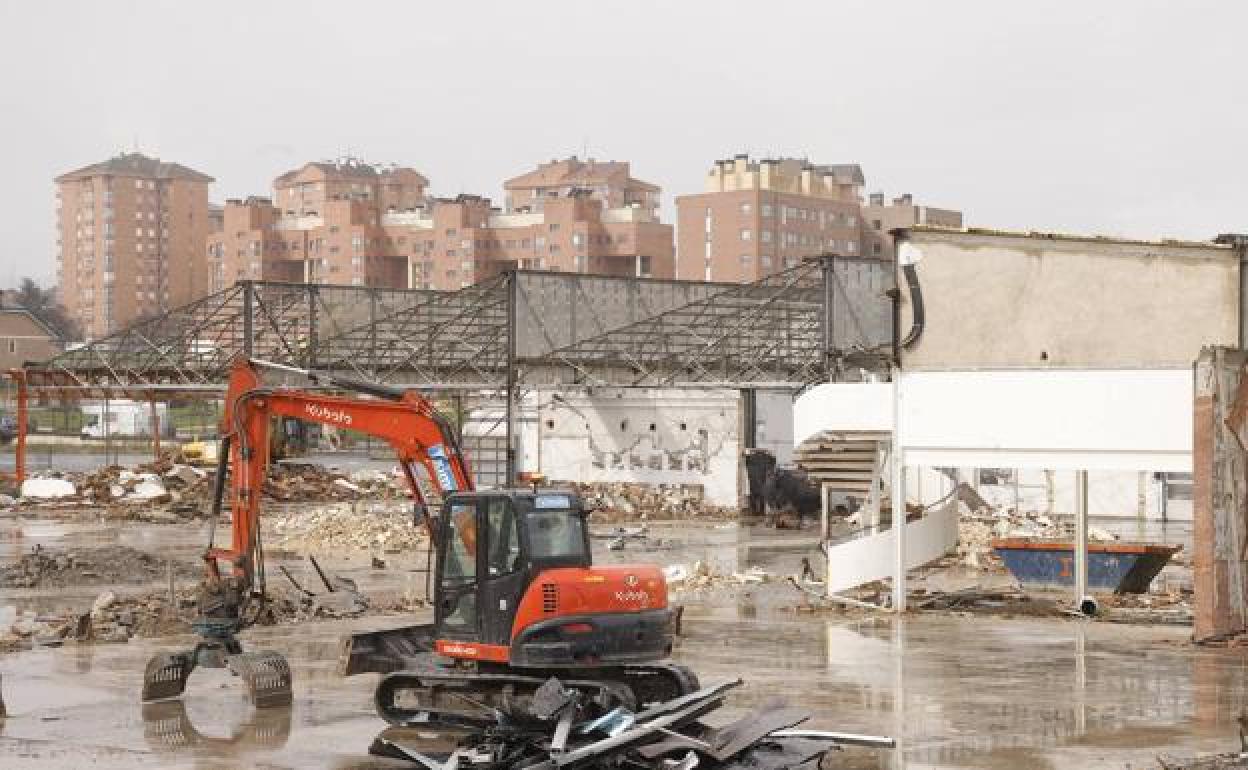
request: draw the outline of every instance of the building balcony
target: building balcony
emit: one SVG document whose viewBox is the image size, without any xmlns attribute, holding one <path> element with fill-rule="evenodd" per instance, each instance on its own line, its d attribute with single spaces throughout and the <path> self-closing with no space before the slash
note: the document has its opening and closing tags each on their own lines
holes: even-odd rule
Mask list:
<svg viewBox="0 0 1248 770">
<path fill-rule="evenodd" d="M 605 224 L 622 223 L 657 223 L 658 219 L 652 210 L 638 206 L 628 206 L 619 208 L 603 209 L 601 216 L 601 222 Z"/>
<path fill-rule="evenodd" d="M 411 228 L 432 230 L 434 225 L 432 217 L 423 209 L 414 211 L 391 211 L 383 214 L 381 220 L 382 226 L 402 226 Z"/>
<path fill-rule="evenodd" d="M 545 220 L 543 211 L 503 214 L 492 214 L 488 220 L 488 227 L 495 228 L 513 228 L 544 224 Z"/>
<path fill-rule="evenodd" d="M 278 230 L 297 231 L 303 231 L 316 229 L 324 226 L 324 218 L 319 215 L 306 215 L 302 216 L 290 216 L 279 218 L 276 222 L 275 228 Z"/>
</svg>

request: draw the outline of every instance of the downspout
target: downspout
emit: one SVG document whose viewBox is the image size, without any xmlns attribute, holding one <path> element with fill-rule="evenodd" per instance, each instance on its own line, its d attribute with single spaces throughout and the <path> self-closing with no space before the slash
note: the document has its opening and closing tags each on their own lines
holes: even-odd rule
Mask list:
<svg viewBox="0 0 1248 770">
<path fill-rule="evenodd" d="M 1228 233 L 1219 235 L 1214 239 L 1214 243 L 1231 246 L 1237 255 L 1238 283 L 1239 294 L 1237 307 L 1238 315 L 1238 348 L 1242 350 L 1248 347 L 1248 265 L 1244 264 L 1248 261 L 1248 234 L 1238 234 Z"/>
<path fill-rule="evenodd" d="M 909 348 L 920 338 L 925 326 L 925 313 L 922 294 L 913 257 L 903 258 L 904 247 L 909 244 L 907 238 L 908 234 L 905 229 L 899 229 L 891 232 L 895 240 L 895 250 L 897 262 L 901 268 L 910 300 L 912 318 L 911 327 L 905 337 L 900 343 L 900 348 Z"/>
</svg>

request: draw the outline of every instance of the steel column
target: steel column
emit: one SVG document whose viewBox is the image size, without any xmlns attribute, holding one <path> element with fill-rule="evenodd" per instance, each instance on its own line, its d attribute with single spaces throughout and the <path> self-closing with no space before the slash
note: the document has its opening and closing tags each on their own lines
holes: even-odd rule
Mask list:
<svg viewBox="0 0 1248 770">
<path fill-rule="evenodd" d="M 1084 599 L 1087 595 L 1088 569 L 1088 475 L 1086 470 L 1078 470 L 1076 474 L 1075 494 L 1076 498 L 1075 536 L 1075 577 L 1074 596 L 1076 608 L 1080 608 Z"/>
</svg>

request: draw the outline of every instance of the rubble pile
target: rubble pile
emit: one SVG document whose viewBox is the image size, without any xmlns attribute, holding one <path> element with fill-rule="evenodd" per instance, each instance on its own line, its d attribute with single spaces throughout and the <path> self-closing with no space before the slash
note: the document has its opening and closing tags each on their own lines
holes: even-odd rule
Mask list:
<svg viewBox="0 0 1248 770">
<path fill-rule="evenodd" d="M 171 562 L 143 551 L 124 546 L 109 546 L 90 548 L 78 548 L 66 551 L 56 552 L 36 546 L 34 550 L 20 558 L 16 563 L 0 568 L 0 587 L 13 588 L 52 588 L 121 583 L 143 583 L 166 579 L 171 568 L 175 578 L 198 578 L 201 574 L 200 568 L 185 562 Z"/>
<path fill-rule="evenodd" d="M 269 498 L 280 501 L 302 502 L 321 501 L 345 501 L 361 499 L 397 499 L 409 496 L 405 480 L 398 473 L 364 469 L 346 474 L 315 465 L 286 463 L 271 466 L 264 492 Z"/>
<path fill-rule="evenodd" d="M 965 566 L 977 569 L 1004 570 L 990 543 L 996 538 L 1027 538 L 1070 539 L 1074 537 L 1073 525 L 1056 521 L 1048 515 L 1036 512 L 999 511 L 983 508 L 973 511 L 963 501 L 959 501 L 959 532 L 958 553 L 959 561 Z M 1098 527 L 1090 527 L 1088 537 L 1091 542 L 1106 542 L 1116 540 L 1117 536 Z"/>
<path fill-rule="evenodd" d="M 106 466 L 87 473 L 56 472 L 25 480 L 21 487 L 19 499 L 0 499 L 0 509 L 16 505 L 26 507 L 75 507 L 83 505 L 108 506 L 108 515 L 149 520 L 158 523 L 173 522 L 182 517 L 200 515 L 208 509 L 216 469 L 205 470 L 183 463 L 179 454 L 172 452 L 155 461 L 132 467 Z M 311 464 L 278 463 L 270 466 L 264 489 L 266 499 L 284 502 L 305 502 L 403 499 L 409 495 L 405 480 L 396 469 L 388 472 L 366 469 L 348 473 Z"/>
<path fill-rule="evenodd" d="M 741 572 L 722 572 L 715 569 L 709 562 L 697 561 L 690 565 L 671 565 L 663 568 L 664 577 L 670 591 L 676 596 L 703 591 L 708 589 L 756 586 L 772 582 L 774 576 L 759 567 L 751 567 Z"/>
<path fill-rule="evenodd" d="M 724 705 L 725 693 L 744 684 L 738 679 L 633 710 L 621 706 L 608 710 L 583 692 L 569 688 L 552 676 L 532 694 L 528 707 L 494 708 L 492 720 L 465 718 L 440 720 L 435 714 L 420 719 L 421 731 L 394 727 L 382 732 L 371 745 L 370 754 L 408 761 L 416 767 L 434 770 L 472 766 L 481 770 L 511 770 L 515 768 L 634 768 L 638 770 L 747 770 L 817 770 L 825 759 L 846 744 L 891 750 L 896 744 L 891 738 L 803 729 L 811 714 L 777 699 L 766 702 L 734 722 L 709 724 L 701 720 Z M 378 702 L 383 714 L 392 724 L 402 725 L 398 715 L 411 713 Z"/>
<path fill-rule="evenodd" d="M 384 553 L 412 552 L 425 547 L 426 537 L 424 530 L 416 526 L 410 513 L 391 509 L 359 509 L 351 505 L 339 505 L 289 511 L 277 514 L 272 528 L 277 536 L 273 546 L 302 553 L 337 552 L 351 548 Z"/>
<path fill-rule="evenodd" d="M 192 633 L 191 621 L 196 613 L 198 588 L 184 588 L 175 592 L 172 604 L 168 590 L 121 597 L 111 590 L 98 594 L 88 612 L 16 613 L 12 607 L 0 609 L 0 653 L 28 649 L 34 646 L 55 646 L 67 643 L 124 643 L 135 637 L 149 638 Z M 403 597 L 376 602 L 345 585 L 340 578 L 336 590 L 317 594 L 279 587 L 269 589 L 266 602 L 255 614 L 255 625 L 266 626 L 295 624 L 317 619 L 354 618 L 369 615 L 409 612 L 424 605 L 421 600 Z"/>
<path fill-rule="evenodd" d="M 659 484 L 655 485 L 626 482 L 555 482 L 555 485 L 574 488 L 589 508 L 593 509 L 596 519 L 611 522 L 645 519 L 649 520 L 668 519 L 714 519 L 733 518 L 738 514 L 736 510 L 710 504 L 705 501 L 703 486 L 695 484 Z"/>
</svg>

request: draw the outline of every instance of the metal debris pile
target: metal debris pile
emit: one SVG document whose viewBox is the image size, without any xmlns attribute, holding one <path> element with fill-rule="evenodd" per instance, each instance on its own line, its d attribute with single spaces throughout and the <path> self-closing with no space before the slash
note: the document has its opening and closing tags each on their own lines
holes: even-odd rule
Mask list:
<svg viewBox="0 0 1248 770">
<path fill-rule="evenodd" d="M 408 510 L 382 506 L 366 507 L 341 504 L 279 513 L 274 516 L 273 529 L 275 536 L 272 546 L 302 553 L 341 552 L 347 549 L 367 550 L 376 553 L 408 553 L 425 547 L 427 540 L 425 532 L 414 523 L 412 515 Z"/>
<path fill-rule="evenodd" d="M 710 687 L 635 711 L 618 707 L 600 714 L 584 694 L 567 688 L 556 678 L 551 678 L 535 693 L 523 719 L 496 711 L 493 725 L 445 724 L 427 717 L 387 729 L 374 742 L 369 753 L 408 761 L 425 770 L 689 770 L 818 770 L 824 758 L 844 744 L 894 749 L 894 742 L 888 738 L 800 729 L 811 716 L 806 710 L 788 708 L 783 701 L 772 701 L 723 727 L 713 727 L 702 720 L 722 706 L 727 692 L 743 684 L 738 680 Z"/>
</svg>

